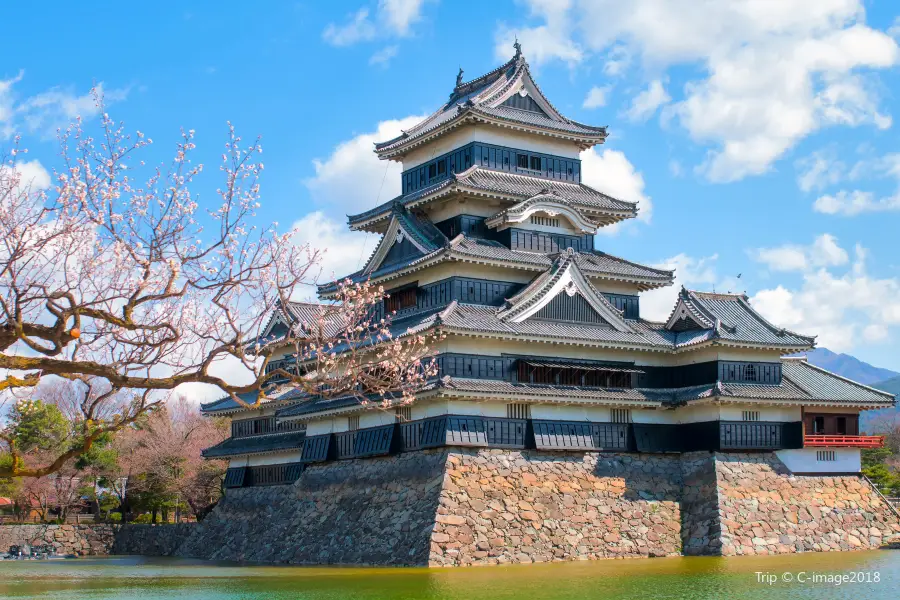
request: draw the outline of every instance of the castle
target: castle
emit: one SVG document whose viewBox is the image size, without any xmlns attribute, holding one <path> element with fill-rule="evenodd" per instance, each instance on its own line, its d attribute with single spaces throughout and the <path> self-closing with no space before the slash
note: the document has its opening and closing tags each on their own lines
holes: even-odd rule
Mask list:
<svg viewBox="0 0 900 600">
<path fill-rule="evenodd" d="M 604 142 L 608 131 L 563 117 L 537 86 L 518 44 L 513 59 L 468 83 L 459 76 L 447 102 L 423 122 L 374 147 L 380 159 L 402 162 L 402 195 L 348 219 L 351 229 L 381 234 L 381 240 L 362 269 L 346 278 L 384 285 L 393 336 L 438 330 L 444 335 L 436 350 L 437 373 L 409 404 L 390 411 L 362 405 L 357 398 L 311 398 L 282 387 L 252 411 L 228 397 L 202 406 L 204 414 L 232 417 L 232 437 L 205 452 L 207 458 L 228 458 L 225 506 L 249 487 L 287 504 L 317 498 L 307 517 L 335 518 L 320 486 L 339 485 L 349 504 L 371 502 L 351 478 L 401 490 L 380 497 L 403 505 L 397 494 L 418 484 L 415 473 L 433 468 L 434 507 L 420 511 L 427 541 L 392 539 L 381 563 L 462 564 L 671 553 L 749 553 L 854 547 L 848 536 L 871 548 L 900 532 L 889 506 L 860 477 L 860 449 L 881 446 L 882 437 L 860 435 L 860 411 L 893 406 L 894 397 L 823 370 L 794 355 L 814 347 L 814 338 L 779 327 L 756 312 L 745 295 L 682 290 L 665 323 L 641 318 L 641 293 L 673 284 L 674 272 L 635 263 L 594 248 L 597 230 L 636 216 L 639 207 L 582 184 L 580 152 Z M 820 547 L 797 515 L 784 516 L 793 532 L 759 536 L 759 495 L 783 488 L 784 506 L 796 504 L 800 515 L 829 501 L 815 495 L 824 486 L 838 489 L 827 512 L 841 528 L 832 547 Z M 290 303 L 273 315 L 265 333 L 271 369 L 291 363 L 290 348 L 278 346 L 288 326 L 315 321 L 316 304 Z M 288 557 L 288 562 L 366 562 L 304 540 L 316 552 Z M 755 519 L 728 509 L 730 489 L 735 503 L 755 497 Z M 847 511 L 880 515 L 853 529 L 841 520 Z M 319 286 L 320 298 L 334 298 L 337 282 Z M 498 538 L 484 531 L 509 523 L 514 529 Z M 501 493 L 483 482 L 499 477 Z M 743 473 L 759 478 L 732 485 Z M 660 523 L 647 516 L 656 502 Z M 785 528 L 769 522 L 764 533 Z M 539 493 L 549 480 L 553 493 Z"/>
</svg>

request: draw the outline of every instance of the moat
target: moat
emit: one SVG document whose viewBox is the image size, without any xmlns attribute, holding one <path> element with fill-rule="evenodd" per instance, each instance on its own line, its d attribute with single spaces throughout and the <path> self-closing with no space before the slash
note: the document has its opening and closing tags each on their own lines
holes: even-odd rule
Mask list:
<svg viewBox="0 0 900 600">
<path fill-rule="evenodd" d="M 149 598 L 189 600 L 262 599 L 354 599 L 465 600 L 542 599 L 555 600 L 607 598 L 734 599 L 823 599 L 861 597 L 870 600 L 894 599 L 900 586 L 900 551 L 881 551 L 795 554 L 786 556 L 636 559 L 455 569 L 256 567 L 182 560 L 117 557 L 63 561 L 10 561 L 0 563 L 0 598 L 84 599 L 111 598 L 126 600 Z M 846 582 L 836 585 L 834 576 L 844 576 Z M 825 580 L 813 582 L 814 574 Z"/>
</svg>

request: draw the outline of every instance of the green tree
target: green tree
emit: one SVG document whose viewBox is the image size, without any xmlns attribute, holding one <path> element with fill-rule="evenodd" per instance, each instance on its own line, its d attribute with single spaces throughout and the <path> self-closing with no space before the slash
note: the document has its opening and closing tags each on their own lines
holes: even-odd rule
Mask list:
<svg viewBox="0 0 900 600">
<path fill-rule="evenodd" d="M 21 452 L 26 453 L 57 450 L 68 445 L 71 429 L 71 425 L 62 412 L 56 405 L 39 400 L 24 400 L 15 404 L 10 411 L 8 428 L 12 431 L 12 441 Z"/>
</svg>

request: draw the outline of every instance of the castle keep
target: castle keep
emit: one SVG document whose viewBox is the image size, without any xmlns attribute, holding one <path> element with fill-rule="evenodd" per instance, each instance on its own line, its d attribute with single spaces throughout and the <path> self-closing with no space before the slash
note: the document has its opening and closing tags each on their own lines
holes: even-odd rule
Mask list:
<svg viewBox="0 0 900 600">
<path fill-rule="evenodd" d="M 859 412 L 894 405 L 893 396 L 840 377 L 791 356 L 814 347 L 814 338 L 779 327 L 757 314 L 746 296 L 682 289 L 665 323 L 642 318 L 640 293 L 673 284 L 673 272 L 639 264 L 594 248 L 597 230 L 636 216 L 638 207 L 583 184 L 579 152 L 604 142 L 607 131 L 565 118 L 541 92 L 518 45 L 513 59 L 467 83 L 459 76 L 447 102 L 423 122 L 374 148 L 380 159 L 402 162 L 402 195 L 348 219 L 351 229 L 382 234 L 365 267 L 347 278 L 384 285 L 393 336 L 439 329 L 438 372 L 411 404 L 389 411 L 361 405 L 357 398 L 309 398 L 286 386 L 271 392 L 260 409 L 249 410 L 228 397 L 202 406 L 204 414 L 232 417 L 232 437 L 204 453 L 209 458 L 229 458 L 225 498 L 181 554 L 298 563 L 463 564 L 692 553 L 741 554 L 878 547 L 900 532 L 894 512 L 860 474 L 860 448 L 880 446 L 882 438 L 860 434 Z M 316 321 L 317 304 L 289 303 L 272 318 L 265 333 L 271 368 L 296 368 L 296 361 L 279 342 L 289 326 Z M 322 299 L 334 298 L 339 288 L 335 282 L 319 288 Z"/>
</svg>

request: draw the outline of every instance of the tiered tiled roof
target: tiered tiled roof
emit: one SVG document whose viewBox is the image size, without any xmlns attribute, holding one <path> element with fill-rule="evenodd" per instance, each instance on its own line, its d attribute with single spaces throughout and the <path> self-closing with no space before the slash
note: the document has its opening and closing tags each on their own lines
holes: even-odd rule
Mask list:
<svg viewBox="0 0 900 600">
<path fill-rule="evenodd" d="M 606 136 L 606 128 L 589 126 L 564 117 L 546 98 L 531 77 L 529 67 L 522 54 L 518 51 L 511 61 L 476 79 L 456 86 L 448 101 L 429 117 L 395 138 L 375 144 L 375 149 L 381 158 L 396 158 L 448 131 L 467 123 L 487 123 L 501 127 L 517 129 L 570 140 L 586 148 L 602 142 Z M 539 110 L 523 110 L 503 103 L 516 93 L 530 95 Z"/>
<path fill-rule="evenodd" d="M 410 209 L 459 192 L 517 203 L 541 194 L 553 194 L 581 210 L 594 221 L 600 224 L 608 224 L 635 217 L 638 209 L 636 203 L 628 202 L 611 197 L 584 184 L 546 179 L 535 176 L 492 170 L 474 165 L 463 172 L 450 175 L 448 179 L 408 194 L 399 196 L 362 213 L 348 216 L 348 223 L 352 229 L 376 232 L 382 232 L 394 206 L 399 203 Z"/>
<path fill-rule="evenodd" d="M 502 380 L 453 377 L 448 376 L 429 382 L 417 396 L 419 400 L 436 396 L 488 398 L 522 401 L 530 400 L 548 403 L 589 405 L 598 400 L 645 408 L 659 408 L 679 406 L 702 400 L 715 401 L 761 400 L 782 403 L 813 405 L 817 403 L 847 405 L 869 408 L 891 407 L 895 401 L 892 395 L 845 379 L 810 364 L 802 359 L 786 359 L 783 364 L 784 376 L 781 384 L 714 383 L 680 388 L 640 388 L 628 389 L 518 383 Z M 355 397 L 304 400 L 293 406 L 281 409 L 276 413 L 279 419 L 303 419 L 326 413 L 349 413 L 369 410 Z"/>
<path fill-rule="evenodd" d="M 367 280 L 383 282 L 447 261 L 465 262 L 493 266 L 508 266 L 535 272 L 543 272 L 553 264 L 553 258 L 546 254 L 514 250 L 496 241 L 473 238 L 460 234 L 437 250 L 412 259 L 407 262 L 392 264 L 368 273 L 364 269 L 346 276 L 352 281 L 362 281 Z M 575 253 L 575 260 L 583 273 L 592 278 L 635 283 L 641 289 L 647 290 L 670 285 L 674 278 L 674 272 L 638 264 L 600 251 Z M 327 296 L 337 291 L 337 282 L 331 282 L 319 287 L 319 294 Z"/>
</svg>

